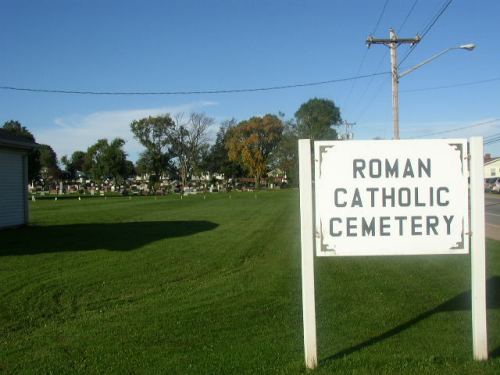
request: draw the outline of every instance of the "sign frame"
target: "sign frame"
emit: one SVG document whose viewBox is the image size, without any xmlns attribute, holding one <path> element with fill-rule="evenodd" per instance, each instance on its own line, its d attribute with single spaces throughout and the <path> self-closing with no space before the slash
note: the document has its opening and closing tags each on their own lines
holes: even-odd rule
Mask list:
<svg viewBox="0 0 500 375">
<path fill-rule="evenodd" d="M 315 220 L 316 256 L 324 256 L 420 255 L 429 254 L 468 254 L 469 248 L 467 141 L 463 139 L 432 140 L 364 141 L 314 141 L 315 161 Z M 365 217 L 371 217 L 371 232 L 365 237 L 366 224 Z M 371 177 L 368 164 L 376 164 L 376 178 Z M 330 235 L 334 227 L 339 235 L 335 238 Z M 420 236 L 410 236 L 412 230 Z M 398 207 L 399 199 L 405 206 Z M 446 230 L 454 232 L 443 236 Z"/>
</svg>

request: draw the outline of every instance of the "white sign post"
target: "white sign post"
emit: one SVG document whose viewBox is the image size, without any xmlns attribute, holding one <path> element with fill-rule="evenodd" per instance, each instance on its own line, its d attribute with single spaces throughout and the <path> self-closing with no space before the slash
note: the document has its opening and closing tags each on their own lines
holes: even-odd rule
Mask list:
<svg viewBox="0 0 500 375">
<path fill-rule="evenodd" d="M 473 345 L 473 355 L 475 360 L 485 360 L 488 358 L 487 335 L 486 302 L 485 229 L 484 177 L 483 158 L 483 141 L 482 137 L 474 137 L 470 139 L 470 180 L 471 232 L 471 297 Z"/>
<path fill-rule="evenodd" d="M 299 140 L 299 157 L 300 201 L 301 223 L 301 257 L 302 279 L 302 293 L 303 315 L 305 357 L 306 367 L 312 369 L 316 368 L 317 364 L 316 329 L 315 298 L 314 273 L 314 251 L 313 228 L 313 201 L 312 192 L 311 151 L 310 140 L 306 139 L 304 140 Z"/>
<path fill-rule="evenodd" d="M 411 140 L 383 141 L 318 141 L 314 143 L 315 167 L 314 201 L 311 186 L 310 140 L 299 140 L 303 304 L 306 363 L 308 368 L 316 368 L 316 334 L 314 297 L 313 236 L 315 240 L 317 256 L 417 255 L 422 254 L 468 254 L 471 237 L 472 300 L 474 359 L 487 359 L 485 271 L 484 205 L 482 154 L 482 138 L 471 138 L 469 155 L 467 140 L 461 139 Z M 471 228 L 473 233 L 469 229 L 469 176 L 470 180 Z M 313 206 L 315 213 L 315 221 L 313 226 Z"/>
</svg>

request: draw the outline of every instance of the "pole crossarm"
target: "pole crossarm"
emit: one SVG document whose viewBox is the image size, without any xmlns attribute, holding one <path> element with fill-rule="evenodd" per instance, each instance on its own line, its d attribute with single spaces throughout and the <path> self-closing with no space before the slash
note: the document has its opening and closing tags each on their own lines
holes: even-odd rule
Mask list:
<svg viewBox="0 0 500 375">
<path fill-rule="evenodd" d="M 417 35 L 415 38 L 400 38 L 396 37 L 395 39 L 382 39 L 374 38 L 373 36 L 369 36 L 366 41 L 367 46 L 370 47 L 372 43 L 373 44 L 382 44 L 386 45 L 394 43 L 398 44 L 410 44 L 414 45 L 421 41 L 421 37 Z"/>
</svg>

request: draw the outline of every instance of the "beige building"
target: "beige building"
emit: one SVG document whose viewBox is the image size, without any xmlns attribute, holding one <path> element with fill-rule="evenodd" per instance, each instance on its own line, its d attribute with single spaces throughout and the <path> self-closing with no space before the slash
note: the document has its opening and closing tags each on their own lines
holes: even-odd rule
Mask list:
<svg viewBox="0 0 500 375">
<path fill-rule="evenodd" d="M 487 178 L 491 178 L 500 177 L 500 158 L 497 158 L 490 160 L 484 164 L 484 177 Z"/>
<path fill-rule="evenodd" d="M 28 223 L 28 167 L 27 159 L 28 151 L 32 149 L 36 144 L 26 139 L 12 134 L 0 129 L 0 229 L 8 227 L 23 225 Z"/>
</svg>

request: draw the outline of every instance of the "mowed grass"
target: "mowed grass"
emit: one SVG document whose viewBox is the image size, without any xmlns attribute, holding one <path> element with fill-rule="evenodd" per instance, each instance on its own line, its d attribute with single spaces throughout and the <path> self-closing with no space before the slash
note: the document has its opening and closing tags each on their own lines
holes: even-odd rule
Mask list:
<svg viewBox="0 0 500 375">
<path fill-rule="evenodd" d="M 181 200 L 179 196 L 96 199 L 77 201 L 39 201 L 30 203 L 32 223 L 28 228 L 0 231 L 0 373 L 52 373 L 57 374 L 100 373 L 231 374 L 304 373 L 301 303 L 299 211 L 297 190 L 276 192 L 238 193 L 191 196 Z M 488 323 L 491 360 L 481 363 L 472 361 L 470 294 L 470 262 L 468 256 L 316 258 L 316 282 L 319 365 L 318 374 L 339 373 L 498 374 L 500 368 L 500 242 L 488 241 Z"/>
</svg>

